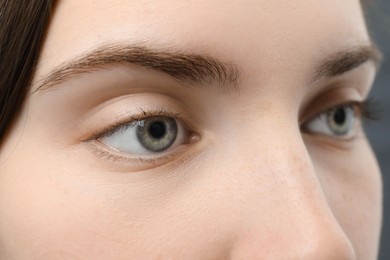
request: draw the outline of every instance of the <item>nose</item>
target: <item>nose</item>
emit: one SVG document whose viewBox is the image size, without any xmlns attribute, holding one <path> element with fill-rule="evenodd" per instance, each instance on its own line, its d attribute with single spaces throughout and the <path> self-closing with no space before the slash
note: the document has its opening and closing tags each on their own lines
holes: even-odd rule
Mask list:
<svg viewBox="0 0 390 260">
<path fill-rule="evenodd" d="M 241 212 L 240 216 L 232 226 L 237 227 L 234 231 L 234 238 L 231 242 L 230 253 L 230 259 L 256 259 L 345 260 L 356 259 L 353 246 L 334 215 L 323 190 L 313 163 L 301 138 L 292 137 L 283 140 L 297 140 L 295 141 L 283 141 L 278 137 L 267 139 L 267 144 L 255 146 L 248 143 L 236 148 L 234 157 L 237 158 L 234 164 L 227 164 L 230 174 L 235 177 L 234 182 L 238 191 L 230 201 Z"/>
</svg>

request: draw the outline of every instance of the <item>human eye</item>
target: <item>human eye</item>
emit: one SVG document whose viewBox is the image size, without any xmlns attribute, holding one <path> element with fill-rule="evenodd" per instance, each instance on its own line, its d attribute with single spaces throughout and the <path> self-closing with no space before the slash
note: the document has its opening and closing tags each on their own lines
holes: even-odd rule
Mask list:
<svg viewBox="0 0 390 260">
<path fill-rule="evenodd" d="M 175 147 L 186 142 L 187 135 L 186 131 L 181 122 L 172 117 L 166 116 L 152 116 L 142 119 L 133 121 L 120 126 L 99 138 L 98 140 L 102 143 L 111 148 L 124 153 L 141 155 L 159 153 Z"/>
<path fill-rule="evenodd" d="M 89 143 L 93 143 L 100 151 L 102 155 L 111 159 L 118 160 L 125 160 L 134 163 L 152 163 L 153 167 L 170 160 L 178 149 L 199 139 L 198 134 L 191 130 L 189 126 L 181 118 L 180 114 L 171 113 L 160 110 L 158 111 L 143 111 L 139 114 L 132 116 L 124 122 L 118 122 L 99 133 L 89 140 Z"/>
<path fill-rule="evenodd" d="M 362 102 L 351 102 L 335 106 L 322 112 L 321 112 L 303 123 L 301 126 L 302 131 L 305 133 L 319 135 L 346 140 L 351 140 L 356 136 L 357 124 L 361 119 L 376 119 L 377 104 L 370 99 Z"/>
</svg>

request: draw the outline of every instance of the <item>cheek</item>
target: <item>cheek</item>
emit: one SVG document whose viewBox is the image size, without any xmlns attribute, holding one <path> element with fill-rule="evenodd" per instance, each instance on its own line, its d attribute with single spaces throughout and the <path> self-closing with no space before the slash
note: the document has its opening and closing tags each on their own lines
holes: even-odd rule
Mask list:
<svg viewBox="0 0 390 260">
<path fill-rule="evenodd" d="M 326 151 L 313 151 L 314 159 L 318 174 L 323 190 L 334 215 L 349 238 L 352 242 L 358 255 L 365 256 L 363 259 L 374 259 L 377 249 L 380 233 L 382 205 L 382 183 L 380 171 L 376 160 L 365 140 L 358 140 L 353 150 L 343 151 L 332 150 Z"/>
<path fill-rule="evenodd" d="M 11 253 L 14 258 L 27 259 L 27 255 L 35 255 L 39 256 L 44 253 L 49 248 L 60 248 L 55 245 L 78 238 L 77 237 L 71 238 L 65 236 L 69 231 L 71 221 L 73 226 L 83 227 L 81 221 L 78 225 L 75 220 L 81 220 L 85 217 L 83 208 L 87 209 L 88 207 L 82 199 L 75 200 L 64 185 L 58 183 L 56 176 L 64 175 L 64 168 L 58 167 L 62 164 L 57 161 L 52 161 L 50 156 L 43 161 L 45 154 L 37 148 L 35 153 L 28 153 L 28 148 L 24 151 L 16 150 L 1 169 L 0 194 L 0 206 L 2 213 L 0 217 L 0 224 L 2 240 L 7 250 Z"/>
<path fill-rule="evenodd" d="M 0 244 L 6 249 L 4 255 L 15 259 L 28 259 L 31 255 L 36 256 L 40 259 L 51 259 L 47 257 L 71 257 L 73 252 L 78 258 L 90 250 L 94 252 L 102 252 L 104 248 L 112 248 L 116 242 L 107 239 L 107 232 L 119 230 L 119 226 L 115 220 L 116 213 L 107 209 L 106 205 L 96 197 L 91 196 L 95 187 L 87 184 L 81 187 L 79 179 L 75 178 L 75 173 L 79 173 L 81 169 L 77 168 L 67 157 L 55 157 L 45 149 L 39 149 L 34 144 L 22 142 L 18 147 L 29 147 L 36 152 L 31 153 L 30 149 L 16 149 L 1 167 L 0 186 L 0 209 L 2 213 L 0 217 Z M 95 250 L 98 245 L 101 249 Z M 50 147 L 43 145 L 39 147 Z"/>
<path fill-rule="evenodd" d="M 191 189 L 181 197 L 174 200 L 170 199 L 172 191 L 164 187 L 168 184 L 172 187 L 172 183 L 163 183 L 159 181 L 147 183 L 130 177 L 112 177 L 115 173 L 92 170 L 83 164 L 83 158 L 70 155 L 63 151 L 37 149 L 32 153 L 25 149 L 15 151 L 1 168 L 0 191 L 0 249 L 4 249 L 0 255 L 0 259 L 27 259 L 32 255 L 40 259 L 66 258 L 102 259 L 124 259 L 130 255 L 136 259 L 142 259 L 147 255 L 154 259 L 160 256 L 164 259 L 174 255 L 188 259 L 194 255 L 185 256 L 188 251 L 202 259 L 209 258 L 221 251 L 217 248 L 222 246 L 210 231 L 214 230 L 203 228 L 215 226 L 218 219 L 213 218 L 190 206 L 194 201 Z M 33 143 L 24 143 L 23 147 L 33 147 Z M 157 252 L 165 252 L 170 255 L 159 256 Z M 182 183 L 176 184 L 181 187 L 186 186 Z M 41 147 L 51 147 L 42 144 Z M 208 212 L 212 210 L 212 204 Z M 217 230 L 215 234 L 221 234 Z"/>
</svg>

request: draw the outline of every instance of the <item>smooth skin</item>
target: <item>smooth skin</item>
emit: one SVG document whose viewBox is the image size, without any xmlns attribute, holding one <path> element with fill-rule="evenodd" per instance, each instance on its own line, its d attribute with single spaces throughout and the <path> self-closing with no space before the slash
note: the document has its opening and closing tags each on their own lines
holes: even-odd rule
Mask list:
<svg viewBox="0 0 390 260">
<path fill-rule="evenodd" d="M 318 63 L 337 52 L 370 43 L 359 0 L 304 0 L 300 1 L 262 0 L 194 0 L 128 1 L 65 0 L 58 3 L 51 21 L 29 98 L 0 149 L 0 259 L 14 260 L 35 259 L 352 259 L 370 260 L 377 257 L 381 223 L 381 181 L 379 168 L 359 123 L 354 126 L 355 135 L 350 139 L 302 131 L 302 126 L 311 118 L 335 105 L 363 100 L 367 97 L 376 73 L 375 62 L 368 61 L 351 70 L 336 76 L 325 76 L 315 81 L 310 80 Z M 45 75 L 61 64 L 110 43 L 133 46 L 141 45 L 154 50 L 210 56 L 226 64 L 235 64 L 240 74 L 235 92 L 221 91 L 225 84 L 203 83 L 202 87 L 190 87 L 160 71 L 123 63 L 107 64 L 83 73 L 77 73 L 43 91 L 36 91 Z M 148 155 L 124 153 L 111 148 L 95 138 L 98 131 L 141 112 L 166 110 L 183 116 L 189 139 L 169 151 Z"/>
</svg>

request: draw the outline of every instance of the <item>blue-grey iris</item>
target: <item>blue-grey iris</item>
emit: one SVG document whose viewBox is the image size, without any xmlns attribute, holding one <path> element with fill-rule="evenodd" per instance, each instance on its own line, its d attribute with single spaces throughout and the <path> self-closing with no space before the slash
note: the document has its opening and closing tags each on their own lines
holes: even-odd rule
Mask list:
<svg viewBox="0 0 390 260">
<path fill-rule="evenodd" d="M 160 152 L 165 150 L 172 146 L 175 141 L 177 137 L 178 131 L 178 127 L 175 119 L 169 117 L 159 116 L 154 117 L 150 117 L 142 120 L 139 123 L 136 130 L 137 138 L 144 148 L 152 152 Z"/>
</svg>

